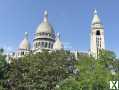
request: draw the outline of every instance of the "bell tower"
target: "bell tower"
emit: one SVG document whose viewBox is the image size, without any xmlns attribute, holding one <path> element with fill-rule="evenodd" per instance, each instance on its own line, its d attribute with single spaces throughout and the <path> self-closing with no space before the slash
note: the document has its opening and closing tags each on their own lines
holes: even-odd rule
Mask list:
<svg viewBox="0 0 119 90">
<path fill-rule="evenodd" d="M 97 13 L 97 10 L 94 10 L 94 14 L 91 26 L 91 32 L 90 36 L 91 34 L 90 47 L 90 53 L 93 57 L 98 58 L 99 52 L 100 50 L 105 49 L 104 33 L 104 29 L 99 17 Z"/>
</svg>

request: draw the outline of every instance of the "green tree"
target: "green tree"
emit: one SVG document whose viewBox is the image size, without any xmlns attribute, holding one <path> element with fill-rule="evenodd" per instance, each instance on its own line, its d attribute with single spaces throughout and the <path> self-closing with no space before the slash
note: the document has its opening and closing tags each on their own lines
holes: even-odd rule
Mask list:
<svg viewBox="0 0 119 90">
<path fill-rule="evenodd" d="M 54 89 L 59 82 L 69 77 L 73 73 L 70 73 L 68 67 L 70 66 L 68 65 L 73 65 L 74 63 L 72 59 L 74 59 L 71 54 L 70 52 L 64 51 L 58 51 L 50 53 L 46 52 L 48 51 L 43 51 L 45 52 L 35 54 L 35 55 L 32 54 L 27 56 L 23 58 L 17 59 L 19 60 L 14 60 L 9 66 L 8 72 L 6 74 L 7 79 L 6 86 L 6 90 L 54 90 Z M 70 63 L 69 61 L 70 59 Z"/>
<path fill-rule="evenodd" d="M 69 51 L 59 51 L 49 52 L 45 50 L 41 53 L 33 54 L 32 53 L 22 58 L 17 59 L 13 59 L 12 63 L 10 64 L 6 64 L 5 59 L 5 57 L 1 52 L 0 57 L 0 89 L 3 90 L 108 90 L 109 88 L 109 81 L 112 80 L 119 80 L 119 61 L 114 53 L 110 51 L 106 51 L 104 50 L 100 52 L 98 60 L 91 57 L 87 55 L 78 53 L 78 60 L 75 60 L 74 55 L 74 54 Z"/>
<path fill-rule="evenodd" d="M 68 78 L 62 81 L 57 85 L 56 90 L 80 90 L 80 85 L 78 81 L 77 81 L 73 78 Z"/>
<path fill-rule="evenodd" d="M 111 79 L 112 81 L 112 75 L 108 67 L 107 69 L 105 66 L 105 61 L 107 62 L 109 61 L 107 61 L 102 58 L 102 60 L 98 60 L 86 55 L 80 55 L 78 56 L 79 60 L 77 62 L 77 66 L 80 70 L 80 74 L 79 78 L 76 79 L 79 81 L 79 82 L 81 90 L 108 90 L 109 88 L 109 84 L 108 84 Z M 109 58 L 110 56 L 109 57 L 104 55 L 104 57 L 105 57 Z M 111 55 L 113 56 L 112 53 Z"/>
<path fill-rule="evenodd" d="M 7 64 L 5 59 L 5 55 L 3 55 L 4 51 L 3 49 L 0 49 L 0 90 L 4 90 L 3 85 L 4 87 L 3 81 L 4 83 L 5 75 L 5 74 L 7 70 Z"/>
</svg>

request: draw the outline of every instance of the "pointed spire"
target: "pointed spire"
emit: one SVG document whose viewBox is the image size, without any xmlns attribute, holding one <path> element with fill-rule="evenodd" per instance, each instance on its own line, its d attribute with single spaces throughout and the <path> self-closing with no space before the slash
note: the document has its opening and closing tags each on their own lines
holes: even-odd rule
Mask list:
<svg viewBox="0 0 119 90">
<path fill-rule="evenodd" d="M 96 23 L 100 23 L 100 19 L 97 13 L 98 13 L 96 9 L 95 9 L 93 13 L 94 13 L 93 20 L 92 19 L 92 24 Z"/>
<path fill-rule="evenodd" d="M 94 15 L 96 15 L 98 13 L 96 9 L 94 11 Z"/>
<path fill-rule="evenodd" d="M 48 22 L 48 11 L 46 9 L 44 12 L 44 22 Z"/>
</svg>

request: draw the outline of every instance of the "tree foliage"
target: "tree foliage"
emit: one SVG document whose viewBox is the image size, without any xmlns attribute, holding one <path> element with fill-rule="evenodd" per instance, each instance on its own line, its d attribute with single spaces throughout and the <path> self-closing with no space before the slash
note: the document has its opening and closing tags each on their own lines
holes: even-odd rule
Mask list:
<svg viewBox="0 0 119 90">
<path fill-rule="evenodd" d="M 32 54 L 27 56 L 23 58 L 17 59 L 19 60 L 14 60 L 9 66 L 9 67 L 8 71 L 6 75 L 7 82 L 5 83 L 5 87 L 8 87 L 7 90 L 40 90 L 53 90 L 55 87 L 57 83 L 65 79 L 71 75 L 72 73 L 69 72 L 69 68 L 68 70 L 69 65 L 74 65 L 74 61 L 72 55 L 70 53 L 62 51 L 60 51 L 49 53 L 47 51 L 43 51 L 45 52 L 35 54 L 35 55 Z M 70 62 L 67 60 L 71 59 Z"/>
<path fill-rule="evenodd" d="M 117 60 L 116 56 L 113 52 L 109 51 L 104 51 L 104 50 L 100 52 L 98 60 L 85 54 L 83 55 L 79 53 L 78 56 L 78 60 L 75 60 L 74 55 L 74 54 L 69 51 L 59 51 L 49 52 L 44 50 L 42 53 L 32 54 L 32 53 L 22 58 L 17 59 L 13 59 L 12 63 L 8 64 L 5 61 L 5 57 L 3 54 L 3 50 L 0 50 L 0 90 L 108 90 L 109 88 L 109 82 L 110 80 L 114 80 L 119 81 L 119 60 Z"/>
</svg>

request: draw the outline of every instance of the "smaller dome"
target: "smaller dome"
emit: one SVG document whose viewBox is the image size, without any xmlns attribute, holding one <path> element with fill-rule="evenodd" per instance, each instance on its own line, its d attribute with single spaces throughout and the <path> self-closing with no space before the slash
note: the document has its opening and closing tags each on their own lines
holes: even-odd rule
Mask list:
<svg viewBox="0 0 119 90">
<path fill-rule="evenodd" d="M 92 22 L 92 24 L 96 23 L 100 23 L 101 22 L 99 16 L 97 14 L 97 10 L 94 10 L 94 16 Z"/>
<path fill-rule="evenodd" d="M 56 50 L 62 50 L 64 48 L 62 42 L 61 42 L 59 33 L 58 32 L 56 40 L 53 46 L 53 49 Z"/>
<path fill-rule="evenodd" d="M 29 50 L 30 48 L 30 44 L 28 40 L 28 34 L 29 33 L 25 32 L 25 36 L 21 43 L 20 42 L 19 49 L 25 49 Z"/>
</svg>

